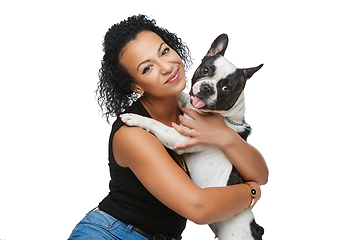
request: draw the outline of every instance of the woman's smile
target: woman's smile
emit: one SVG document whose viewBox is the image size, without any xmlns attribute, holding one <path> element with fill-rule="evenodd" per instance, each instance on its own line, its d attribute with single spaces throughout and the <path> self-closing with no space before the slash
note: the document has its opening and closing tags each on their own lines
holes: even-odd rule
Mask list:
<svg viewBox="0 0 360 240">
<path fill-rule="evenodd" d="M 165 83 L 165 84 L 169 83 L 173 83 L 180 79 L 180 72 L 178 68 L 169 78 Z"/>
<path fill-rule="evenodd" d="M 150 31 L 143 31 L 135 39 L 128 43 L 125 49 L 119 57 L 120 63 L 130 74 L 134 79 L 134 88 L 143 93 L 144 98 L 148 98 L 152 96 L 157 98 L 174 96 L 175 97 L 185 88 L 186 84 L 184 65 L 176 51 L 171 48 L 156 34 Z"/>
</svg>

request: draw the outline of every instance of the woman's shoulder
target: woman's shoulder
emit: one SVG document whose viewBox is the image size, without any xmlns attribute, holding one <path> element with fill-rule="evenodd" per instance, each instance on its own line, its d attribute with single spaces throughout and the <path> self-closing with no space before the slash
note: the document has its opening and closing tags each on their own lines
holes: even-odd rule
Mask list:
<svg viewBox="0 0 360 240">
<path fill-rule="evenodd" d="M 130 107 L 123 112 L 126 113 L 130 113 L 137 114 L 142 116 L 151 118 L 150 114 L 149 114 L 141 103 L 140 101 L 135 101 Z M 125 125 L 126 127 L 126 124 L 122 121 L 120 117 L 118 117 L 112 125 L 112 138 L 116 132 L 122 127 Z"/>
<path fill-rule="evenodd" d="M 135 154 L 141 152 L 148 152 L 145 156 L 152 153 L 154 151 L 161 151 L 162 148 L 165 152 L 166 151 L 160 141 L 152 134 L 141 128 L 137 127 L 131 127 L 122 122 L 120 117 L 113 123 L 112 136 L 112 145 L 113 151 L 115 158 L 120 166 L 127 167 L 126 160 L 127 156 L 133 159 Z M 124 113 L 129 113 L 138 114 L 145 117 L 151 117 L 150 115 L 139 101 L 138 101 Z M 118 160 L 121 159 L 121 162 Z"/>
<path fill-rule="evenodd" d="M 115 159 L 119 165 L 124 167 L 128 167 L 127 161 L 131 159 L 136 159 L 140 160 L 138 153 L 143 153 L 140 155 L 146 158 L 150 155 L 153 155 L 153 151 L 166 151 L 160 141 L 152 134 L 141 128 L 137 127 L 132 127 L 125 125 L 117 130 L 113 138 L 112 144 L 113 148 L 113 152 Z"/>
</svg>

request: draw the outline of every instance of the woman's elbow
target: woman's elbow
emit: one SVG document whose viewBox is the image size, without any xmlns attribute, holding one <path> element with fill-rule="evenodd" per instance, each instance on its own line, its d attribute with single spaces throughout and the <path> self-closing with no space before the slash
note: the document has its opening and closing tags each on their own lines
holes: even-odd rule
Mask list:
<svg viewBox="0 0 360 240">
<path fill-rule="evenodd" d="M 269 174 L 269 170 L 264 158 L 262 158 L 262 163 L 257 166 L 257 178 L 255 182 L 257 182 L 261 187 L 261 185 L 265 185 L 268 181 Z"/>
<path fill-rule="evenodd" d="M 209 220 L 210 215 L 201 210 L 197 210 L 190 214 L 190 217 L 189 215 L 188 219 L 196 224 L 201 225 L 213 223 Z"/>
<path fill-rule="evenodd" d="M 261 176 L 260 174 L 256 179 L 250 180 L 255 182 L 260 186 L 267 184 L 268 180 L 268 174 L 269 174 L 267 171 L 265 174 L 264 172 Z"/>
<path fill-rule="evenodd" d="M 259 177 L 259 181 L 258 183 L 259 185 L 263 185 L 267 184 L 269 175 L 269 172 L 267 168 L 263 175 Z"/>
<path fill-rule="evenodd" d="M 192 200 L 195 200 L 190 204 L 187 207 L 188 212 L 185 217 L 189 220 L 195 223 L 200 225 L 212 223 L 211 219 L 212 215 L 207 202 L 206 200 L 200 197 L 197 198 Z"/>
<path fill-rule="evenodd" d="M 252 174 L 253 175 L 248 175 L 244 176 L 244 180 L 247 182 L 256 182 L 259 186 L 264 185 L 268 182 L 268 177 L 269 173 L 267 169 L 261 172 L 257 172 Z"/>
<path fill-rule="evenodd" d="M 265 185 L 268 181 L 269 176 L 269 172 L 268 168 L 266 164 L 263 165 L 265 166 L 260 167 L 256 173 L 254 173 L 252 181 L 256 182 L 257 184 L 261 186 L 261 185 Z"/>
</svg>

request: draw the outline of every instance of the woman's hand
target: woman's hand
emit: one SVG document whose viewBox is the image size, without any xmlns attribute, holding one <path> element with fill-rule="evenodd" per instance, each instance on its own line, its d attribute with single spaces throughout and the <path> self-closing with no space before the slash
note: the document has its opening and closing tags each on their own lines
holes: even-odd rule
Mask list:
<svg viewBox="0 0 360 240">
<path fill-rule="evenodd" d="M 184 126 L 180 126 L 174 123 L 171 124 L 180 134 L 191 137 L 191 139 L 183 143 L 175 145 L 174 148 L 187 148 L 199 144 L 204 145 L 208 145 L 220 148 L 246 181 L 253 181 L 260 185 L 266 184 L 268 180 L 268 169 L 265 161 L 259 151 L 244 140 L 232 129 L 226 125 L 221 115 L 216 113 L 211 113 L 207 115 L 202 115 L 194 110 L 189 108 L 184 108 L 183 111 L 194 119 L 188 119 L 182 116 L 179 117 L 180 121 Z"/>
<path fill-rule="evenodd" d="M 183 135 L 192 137 L 191 139 L 183 143 L 175 145 L 174 148 L 185 148 L 193 146 L 198 144 L 205 145 L 215 146 L 221 148 L 231 142 L 232 137 L 237 137 L 237 133 L 228 127 L 225 123 L 223 118 L 220 114 L 216 113 L 210 113 L 207 115 L 203 115 L 190 108 L 183 108 L 183 112 L 189 115 L 192 119 L 185 118 L 185 117 L 180 115 L 179 118 L 180 122 L 183 126 L 178 125 L 172 122 L 172 125 L 176 131 Z"/>
</svg>

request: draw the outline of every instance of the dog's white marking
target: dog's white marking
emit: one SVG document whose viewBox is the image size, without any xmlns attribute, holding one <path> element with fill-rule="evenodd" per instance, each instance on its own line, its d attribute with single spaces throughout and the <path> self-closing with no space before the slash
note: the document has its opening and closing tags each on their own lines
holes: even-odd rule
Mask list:
<svg viewBox="0 0 360 240">
<path fill-rule="evenodd" d="M 237 69 L 233 64 L 224 57 L 222 56 L 218 57 L 214 62 L 215 67 L 216 65 L 216 74 L 218 79 L 222 79 L 227 77 L 226 76 L 233 74 Z"/>
</svg>

